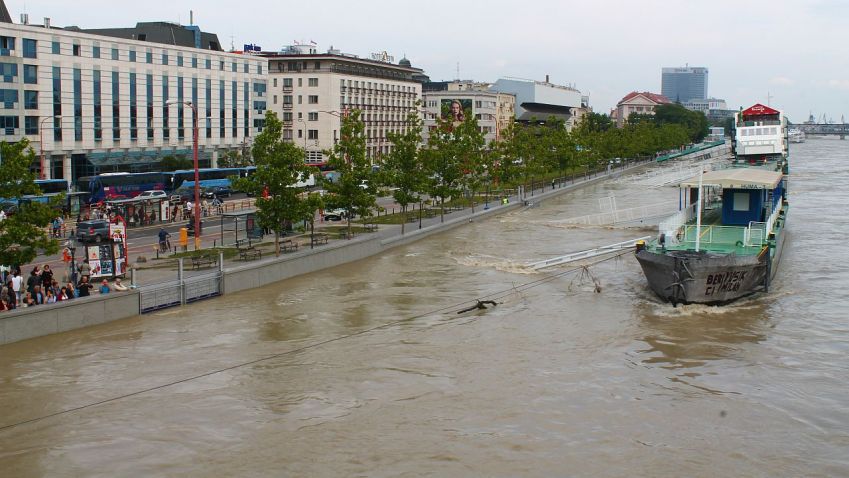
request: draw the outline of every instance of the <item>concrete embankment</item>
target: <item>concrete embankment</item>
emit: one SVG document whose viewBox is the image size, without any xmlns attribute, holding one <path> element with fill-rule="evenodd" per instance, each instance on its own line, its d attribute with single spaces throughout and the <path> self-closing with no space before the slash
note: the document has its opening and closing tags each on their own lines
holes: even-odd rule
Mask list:
<svg viewBox="0 0 849 478">
<path fill-rule="evenodd" d="M 239 265 L 228 264 L 221 270 L 219 294 L 223 295 L 266 285 L 286 279 L 374 256 L 386 250 L 422 239 L 474 221 L 525 207 L 530 203 L 538 203 L 569 191 L 609 179 L 610 174 L 600 174 L 588 179 L 541 192 L 537 190 L 534 195 L 523 198 L 511 197 L 508 205 L 498 204 L 486 209 L 478 207 L 473 214 L 470 209 L 450 213 L 442 223 L 439 217 L 428 219 L 420 230 L 412 227 L 402 236 L 400 226 L 382 226 L 378 232 L 361 234 L 352 240 L 335 240 L 319 247 Z M 6 312 L 0 315 L 0 345 L 137 316 L 143 309 L 143 296 L 149 288 L 120 292 Z M 654 162 L 635 164 L 624 170 L 616 170 L 613 174 L 618 175 L 626 171 L 634 171 Z M 174 289 L 182 286 L 172 281 Z"/>
</svg>

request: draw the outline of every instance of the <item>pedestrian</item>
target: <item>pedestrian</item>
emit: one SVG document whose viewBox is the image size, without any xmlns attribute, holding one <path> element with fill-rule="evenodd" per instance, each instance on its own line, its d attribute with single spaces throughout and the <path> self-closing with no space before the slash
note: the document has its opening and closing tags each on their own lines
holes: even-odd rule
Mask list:
<svg viewBox="0 0 849 478">
<path fill-rule="evenodd" d="M 79 268 L 79 271 L 81 278 L 89 278 L 91 274 L 91 267 L 87 258 L 83 260 L 83 261 Z"/>
<path fill-rule="evenodd" d="M 31 272 L 31 273 L 27 280 L 27 286 L 26 291 L 32 293 L 35 286 L 41 283 L 40 274 L 40 269 L 36 265 Z"/>
<path fill-rule="evenodd" d="M 50 304 L 54 303 L 58 300 L 57 299 L 52 290 L 48 289 L 46 295 L 45 303 Z"/>
<path fill-rule="evenodd" d="M 49 265 L 47 263 L 42 270 L 41 277 L 41 282 L 44 289 L 52 285 L 53 279 L 53 273 Z"/>
<path fill-rule="evenodd" d="M 73 299 L 78 297 L 78 290 L 77 290 L 72 282 L 68 282 L 65 288 L 66 290 L 66 294 L 68 299 Z"/>
<path fill-rule="evenodd" d="M 44 304 L 46 299 L 45 295 L 42 290 L 40 285 L 35 285 L 31 296 L 33 299 L 35 304 L 39 305 Z"/>
<path fill-rule="evenodd" d="M 35 305 L 32 295 L 30 292 L 26 292 L 23 298 L 22 307 L 30 307 Z"/>
<path fill-rule="evenodd" d="M 20 274 L 20 270 L 16 268 L 12 274 L 12 279 L 13 291 L 16 297 L 16 302 L 20 302 L 22 298 L 21 292 L 22 292 L 23 279 Z"/>
<path fill-rule="evenodd" d="M 111 292 L 111 289 L 108 283 L 108 280 L 104 279 L 101 284 L 101 285 L 99 289 L 100 294 L 107 294 Z"/>
<path fill-rule="evenodd" d="M 63 286 L 60 290 L 58 294 L 56 296 L 56 300 L 59 301 L 64 301 L 69 299 L 67 287 Z"/>
<path fill-rule="evenodd" d="M 123 285 L 120 278 L 116 278 L 114 283 L 113 288 L 116 291 L 127 291 L 128 289 L 129 288 L 124 285 Z"/>
<path fill-rule="evenodd" d="M 78 293 L 78 297 L 86 297 L 90 296 L 90 292 L 93 286 L 89 281 L 89 276 L 83 276 L 80 282 L 77 287 Z"/>
</svg>

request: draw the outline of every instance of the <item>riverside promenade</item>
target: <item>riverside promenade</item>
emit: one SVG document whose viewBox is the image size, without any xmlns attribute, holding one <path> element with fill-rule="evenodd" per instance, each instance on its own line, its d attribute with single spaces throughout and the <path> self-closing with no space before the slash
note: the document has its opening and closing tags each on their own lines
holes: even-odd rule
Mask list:
<svg viewBox="0 0 849 478">
<path fill-rule="evenodd" d="M 273 241 L 261 244 L 261 258 L 235 256 L 226 258 L 221 249 L 205 249 L 204 253 L 215 260 L 193 265 L 190 258 L 150 260 L 131 265 L 133 289 L 5 312 L 0 317 L 0 345 L 118 320 L 253 288 L 370 257 L 392 248 L 419 240 L 478 220 L 536 205 L 541 202 L 564 193 L 652 165 L 653 161 L 631 162 L 618 168 L 556 182 L 553 187 L 549 185 L 509 196 L 505 204 L 498 197 L 484 205 L 452 211 L 444 216 L 425 217 L 406 224 L 404 234 L 398 224 L 381 224 L 370 232 L 360 232 L 348 238 L 324 232 L 328 226 L 316 227 L 316 234 L 326 234 L 327 242 L 312 243 L 308 234 L 284 238 L 300 243 L 297 249 L 274 256 Z"/>
</svg>

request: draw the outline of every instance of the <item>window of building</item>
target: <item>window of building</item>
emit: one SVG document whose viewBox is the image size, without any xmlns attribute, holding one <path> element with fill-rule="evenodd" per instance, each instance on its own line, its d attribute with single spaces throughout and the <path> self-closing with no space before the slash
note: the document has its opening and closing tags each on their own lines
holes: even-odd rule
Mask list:
<svg viewBox="0 0 849 478">
<path fill-rule="evenodd" d="M 309 104 L 318 104 L 318 95 L 309 95 L 308 100 Z"/>
<path fill-rule="evenodd" d="M 274 78 L 273 81 L 273 86 L 275 89 L 278 85 L 277 78 Z"/>
<path fill-rule="evenodd" d="M 75 44 L 73 45 L 72 46 L 72 52 L 73 56 L 81 56 L 81 47 L 79 44 Z"/>
<path fill-rule="evenodd" d="M 206 58 L 205 61 L 205 69 L 210 70 L 211 70 L 211 60 L 210 58 Z"/>
<path fill-rule="evenodd" d="M 222 60 L 220 60 L 219 63 L 219 71 L 224 71 L 224 66 L 225 62 Z"/>
<path fill-rule="evenodd" d="M 254 108 L 258 113 L 263 114 L 264 110 L 268 107 L 267 106 L 265 101 L 254 101 L 253 106 L 254 104 Z"/>
<path fill-rule="evenodd" d="M 303 78 L 298 78 L 298 87 L 302 87 L 302 82 Z"/>
<path fill-rule="evenodd" d="M 24 92 L 24 109 L 38 109 L 38 91 L 26 90 Z"/>
<path fill-rule="evenodd" d="M 37 58 L 37 44 L 36 40 L 24 38 L 22 41 L 23 45 L 23 58 Z"/>
<path fill-rule="evenodd" d="M 316 130 L 310 129 L 312 130 L 308 130 L 308 138 L 306 139 L 317 140 L 318 138 L 318 130 Z"/>
<path fill-rule="evenodd" d="M 319 61 L 315 61 L 314 64 L 314 69 L 319 70 L 321 65 L 321 62 Z"/>
<path fill-rule="evenodd" d="M 277 104 L 278 102 L 278 97 L 277 95 L 273 95 L 273 104 Z"/>
<path fill-rule="evenodd" d="M 265 125 L 265 119 L 255 118 L 253 121 L 253 126 L 261 133 Z"/>
<path fill-rule="evenodd" d="M 56 55 L 60 54 L 61 51 L 60 42 L 56 41 L 52 41 L 51 46 L 51 48 L 52 54 L 56 54 Z"/>
<path fill-rule="evenodd" d="M 298 104 L 302 104 L 302 95 L 298 95 Z"/>
<path fill-rule="evenodd" d="M 38 126 L 39 118 L 36 116 L 25 116 L 25 135 L 34 135 L 38 134 Z"/>
<path fill-rule="evenodd" d="M 238 71 L 237 64 L 236 62 L 231 62 L 231 70 L 232 72 L 236 72 Z"/>
<path fill-rule="evenodd" d="M 162 55 L 162 65 L 168 65 L 169 63 L 169 57 L 167 52 L 163 50 Z"/>
<path fill-rule="evenodd" d="M 258 64 L 257 67 L 257 73 L 261 75 L 263 74 L 263 66 L 262 64 Z M 263 123 L 264 125 L 264 121 L 263 119 Z"/>
<path fill-rule="evenodd" d="M 303 138 L 303 130 L 299 129 L 298 132 L 298 137 L 299 139 Z"/>
<path fill-rule="evenodd" d="M 249 74 L 249 67 L 250 67 L 249 63 L 245 63 L 243 66 L 243 72 L 247 74 L 248 72 Z"/>
<path fill-rule="evenodd" d="M 318 78 L 309 78 L 308 81 L 308 86 L 311 87 L 317 87 L 318 85 Z"/>
<path fill-rule="evenodd" d="M 114 48 L 114 46 L 111 50 L 111 59 L 116 61 L 119 60 L 119 52 L 118 48 Z"/>
<path fill-rule="evenodd" d="M 0 128 L 4 133 L 6 135 L 15 135 L 15 130 L 19 128 L 19 116 L 0 116 Z"/>
<path fill-rule="evenodd" d="M 98 46 L 93 46 L 92 49 L 92 58 L 100 59 L 100 47 Z"/>
<path fill-rule="evenodd" d="M 128 53 L 128 58 L 130 62 L 136 62 L 136 51 L 134 50 L 129 50 Z"/>
<path fill-rule="evenodd" d="M 6 36 L 0 36 L 0 56 L 11 56 L 11 51 L 15 49 L 15 38 Z"/>
<path fill-rule="evenodd" d="M 152 53 L 151 51 L 147 51 L 146 54 L 146 63 L 151 64 L 153 63 L 153 58 Z"/>
<path fill-rule="evenodd" d="M 14 108 L 19 99 L 18 90 L 10 89 L 0 89 L 0 103 L 2 103 L 4 108 L 9 109 Z"/>
<path fill-rule="evenodd" d="M 282 116 L 283 121 L 292 122 L 293 120 L 293 116 L 292 112 L 283 112 L 283 118 Z"/>
<path fill-rule="evenodd" d="M 283 81 L 283 88 L 292 88 L 293 86 L 293 79 L 291 78 L 284 78 Z"/>
<path fill-rule="evenodd" d="M 0 63 L 0 76 L 2 76 L 4 82 L 13 82 L 18 75 L 18 65 L 14 63 Z"/>
<path fill-rule="evenodd" d="M 198 58 L 193 56 L 191 59 L 191 67 L 196 69 L 198 66 Z"/>
<path fill-rule="evenodd" d="M 177 65 L 178 67 L 182 67 L 183 65 L 183 56 L 178 54 L 177 59 Z"/>
<path fill-rule="evenodd" d="M 293 101 L 293 96 L 291 95 L 283 95 L 283 104 L 286 105 L 291 105 Z"/>
<path fill-rule="evenodd" d="M 309 112 L 308 115 L 308 120 L 311 121 L 317 121 L 318 119 L 318 112 Z"/>
<path fill-rule="evenodd" d="M 37 76 L 37 65 L 23 65 L 23 82 L 26 84 L 37 84 L 38 79 Z"/>
</svg>

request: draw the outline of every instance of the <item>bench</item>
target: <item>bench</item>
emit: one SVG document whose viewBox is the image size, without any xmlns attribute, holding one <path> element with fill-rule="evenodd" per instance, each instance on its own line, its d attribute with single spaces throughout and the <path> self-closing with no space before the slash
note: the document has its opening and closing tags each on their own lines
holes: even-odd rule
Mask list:
<svg viewBox="0 0 849 478">
<path fill-rule="evenodd" d="M 299 247 L 299 243 L 290 239 L 286 239 L 282 241 L 281 242 L 281 248 L 283 252 L 290 252 L 297 251 L 298 247 Z"/>
<path fill-rule="evenodd" d="M 239 249 L 239 259 L 245 261 L 250 260 L 261 259 L 261 251 L 254 247 L 248 247 L 250 248 Z"/>
<path fill-rule="evenodd" d="M 192 256 L 191 259 L 191 264 L 194 269 L 198 269 L 202 267 L 208 267 L 212 266 L 217 265 L 218 261 L 218 257 L 214 255 L 208 254 L 202 254 L 204 255 Z"/>
<path fill-rule="evenodd" d="M 327 244 L 329 239 L 327 234 L 325 233 L 316 233 L 318 234 L 314 234 L 311 238 L 311 245 L 315 246 L 316 245 Z"/>
<path fill-rule="evenodd" d="M 373 232 L 377 231 L 378 227 L 378 224 L 374 223 L 365 223 L 364 225 L 364 229 L 368 232 Z"/>
</svg>

